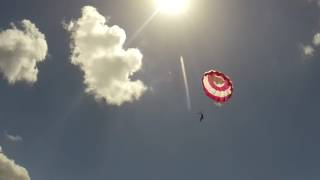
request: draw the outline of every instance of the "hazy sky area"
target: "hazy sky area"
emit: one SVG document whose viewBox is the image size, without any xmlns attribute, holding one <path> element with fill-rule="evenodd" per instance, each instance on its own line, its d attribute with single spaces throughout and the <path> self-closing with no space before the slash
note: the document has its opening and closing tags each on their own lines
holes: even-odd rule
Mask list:
<svg viewBox="0 0 320 180">
<path fill-rule="evenodd" d="M 190 6 L 187 13 L 176 16 L 158 13 L 138 34 L 139 29 L 155 11 L 153 0 L 55 0 L 0 0 L 0 180 L 95 180 L 318 180 L 320 176 L 320 120 L 319 116 L 320 96 L 317 92 L 320 86 L 320 0 L 190 0 Z M 234 85 L 234 93 L 230 101 L 220 107 L 204 94 L 201 84 L 202 73 L 214 68 L 230 76 Z M 189 87 L 192 109 L 188 112 L 185 89 L 179 57 L 183 56 Z M 199 111 L 203 111 L 205 119 L 199 123 Z"/>
</svg>

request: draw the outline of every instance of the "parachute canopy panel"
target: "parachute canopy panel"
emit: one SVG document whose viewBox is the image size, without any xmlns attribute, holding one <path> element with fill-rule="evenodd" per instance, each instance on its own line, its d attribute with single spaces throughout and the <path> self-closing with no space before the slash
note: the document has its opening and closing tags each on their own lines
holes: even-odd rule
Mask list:
<svg viewBox="0 0 320 180">
<path fill-rule="evenodd" d="M 219 103 L 224 103 L 228 101 L 231 97 L 233 93 L 233 86 L 232 82 L 229 77 L 218 71 L 212 70 L 205 73 L 202 78 L 202 84 L 206 95 L 215 101 Z"/>
</svg>

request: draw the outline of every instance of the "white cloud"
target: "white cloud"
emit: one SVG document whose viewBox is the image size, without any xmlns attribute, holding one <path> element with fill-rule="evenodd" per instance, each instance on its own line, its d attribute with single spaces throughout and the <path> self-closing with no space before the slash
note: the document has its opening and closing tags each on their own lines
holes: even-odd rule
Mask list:
<svg viewBox="0 0 320 180">
<path fill-rule="evenodd" d="M 0 71 L 8 81 L 11 85 L 19 81 L 25 81 L 31 83 L 37 82 L 37 76 L 38 72 L 37 63 L 43 61 L 47 54 L 47 44 L 44 36 L 33 23 L 28 20 L 24 20 L 21 22 L 22 30 L 18 29 L 12 22 L 12 28 L 0 31 Z"/>
<path fill-rule="evenodd" d="M 320 8 L 320 0 L 307 0 L 308 3 L 316 3 Z"/>
<path fill-rule="evenodd" d="M 314 36 L 313 40 L 313 44 L 316 46 L 320 46 L 320 33 L 316 33 Z"/>
<path fill-rule="evenodd" d="M 140 80 L 133 81 L 130 77 L 136 72 L 140 70 L 142 65 L 142 53 L 137 49 L 130 49 L 126 50 L 122 48 L 126 38 L 125 31 L 116 25 L 109 27 L 106 23 L 106 18 L 100 14 L 94 7 L 88 6 L 82 7 L 82 17 L 69 23 L 66 28 L 71 33 L 72 45 L 72 52 L 71 61 L 74 65 L 78 65 L 84 73 L 84 82 L 87 86 L 86 91 L 93 94 L 98 99 L 104 99 L 109 104 L 116 105 L 120 105 L 126 102 L 131 102 L 140 98 L 147 88 Z"/>
<path fill-rule="evenodd" d="M 308 57 L 312 57 L 313 56 L 315 51 L 313 47 L 309 45 L 304 46 L 302 47 L 303 53 L 304 55 Z"/>
<path fill-rule="evenodd" d="M 313 37 L 311 45 L 303 46 L 302 47 L 303 52 L 304 56 L 309 57 L 313 57 L 315 52 L 317 51 L 316 47 L 320 47 L 320 32 L 317 32 Z M 319 8 L 320 8 L 320 0 L 307 0 L 308 3 L 316 3 Z"/>
<path fill-rule="evenodd" d="M 7 131 L 4 132 L 6 140 L 10 141 L 11 142 L 15 143 L 23 141 L 22 137 L 18 135 L 11 135 L 7 133 Z"/>
<path fill-rule="evenodd" d="M 30 178 L 27 170 L 24 168 L 16 164 L 15 163 L 14 161 L 10 159 L 5 155 L 3 153 L 1 150 L 1 146 L 0 148 L 0 180 L 30 180 Z"/>
</svg>

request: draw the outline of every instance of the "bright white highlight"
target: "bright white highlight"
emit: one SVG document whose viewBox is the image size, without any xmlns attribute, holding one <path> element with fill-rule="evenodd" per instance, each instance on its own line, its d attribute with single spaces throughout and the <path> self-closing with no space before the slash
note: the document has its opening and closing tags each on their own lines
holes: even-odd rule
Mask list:
<svg viewBox="0 0 320 180">
<path fill-rule="evenodd" d="M 189 112 L 191 109 L 191 101 L 190 96 L 188 83 L 187 78 L 185 66 L 183 57 L 181 56 L 180 58 L 182 73 L 184 81 L 185 88 L 186 94 L 187 105 Z"/>
<path fill-rule="evenodd" d="M 155 2 L 157 9 L 161 12 L 163 12 L 169 14 L 180 14 L 186 11 L 188 7 L 188 1 L 186 0 L 155 0 Z"/>
</svg>

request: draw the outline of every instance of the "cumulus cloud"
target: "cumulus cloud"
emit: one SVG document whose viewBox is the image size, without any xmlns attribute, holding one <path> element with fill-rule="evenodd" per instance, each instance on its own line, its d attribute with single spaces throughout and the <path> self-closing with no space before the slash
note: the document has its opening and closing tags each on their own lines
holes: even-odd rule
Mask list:
<svg viewBox="0 0 320 180">
<path fill-rule="evenodd" d="M 301 46 L 303 54 L 303 56 L 308 58 L 309 57 L 313 57 L 316 52 L 318 51 L 317 48 L 318 47 L 320 47 L 320 33 L 316 33 L 313 37 L 312 42 L 311 41 L 310 45 L 303 45 Z"/>
<path fill-rule="evenodd" d="M 37 76 L 38 72 L 37 63 L 43 61 L 47 54 L 47 45 L 45 37 L 31 21 L 27 20 L 21 20 L 21 29 L 19 29 L 12 23 L 11 28 L 1 31 L 0 32 L 0 71 L 10 84 L 14 84 L 18 81 L 25 81 L 29 83 L 33 83 L 37 81 Z"/>
<path fill-rule="evenodd" d="M 311 45 L 303 46 L 303 52 L 305 56 L 309 57 L 313 57 L 315 52 L 318 52 L 317 47 L 320 47 L 320 32 L 318 32 L 314 34 L 312 41 L 310 44 Z M 320 9 L 320 0 L 307 0 L 308 3 L 316 3 Z"/>
<path fill-rule="evenodd" d="M 1 146 L 0 148 L 0 180 L 30 180 L 30 178 L 27 170 L 24 168 L 16 164 L 13 160 L 9 159 L 6 155 L 5 156 L 1 150 Z"/>
<path fill-rule="evenodd" d="M 71 46 L 72 50 L 71 61 L 73 64 L 79 66 L 84 73 L 84 82 L 87 86 L 86 91 L 94 95 L 98 99 L 104 99 L 109 104 L 116 105 L 120 105 L 126 102 L 131 102 L 140 98 L 146 90 L 147 88 L 141 80 L 132 80 L 131 77 L 133 74 L 141 69 L 143 56 L 139 50 L 131 48 L 126 50 L 123 47 L 126 37 L 125 31 L 123 29 L 116 25 L 110 27 L 106 24 L 107 20 L 94 7 L 88 6 L 82 7 L 82 17 L 69 23 L 66 28 L 70 32 L 72 41 Z"/>
<path fill-rule="evenodd" d="M 302 47 L 303 53 L 304 55 L 308 57 L 312 57 L 314 54 L 315 50 L 312 46 L 308 45 Z"/>
<path fill-rule="evenodd" d="M 320 33 L 316 33 L 314 36 L 313 40 L 313 44 L 316 46 L 320 46 Z"/>
</svg>

